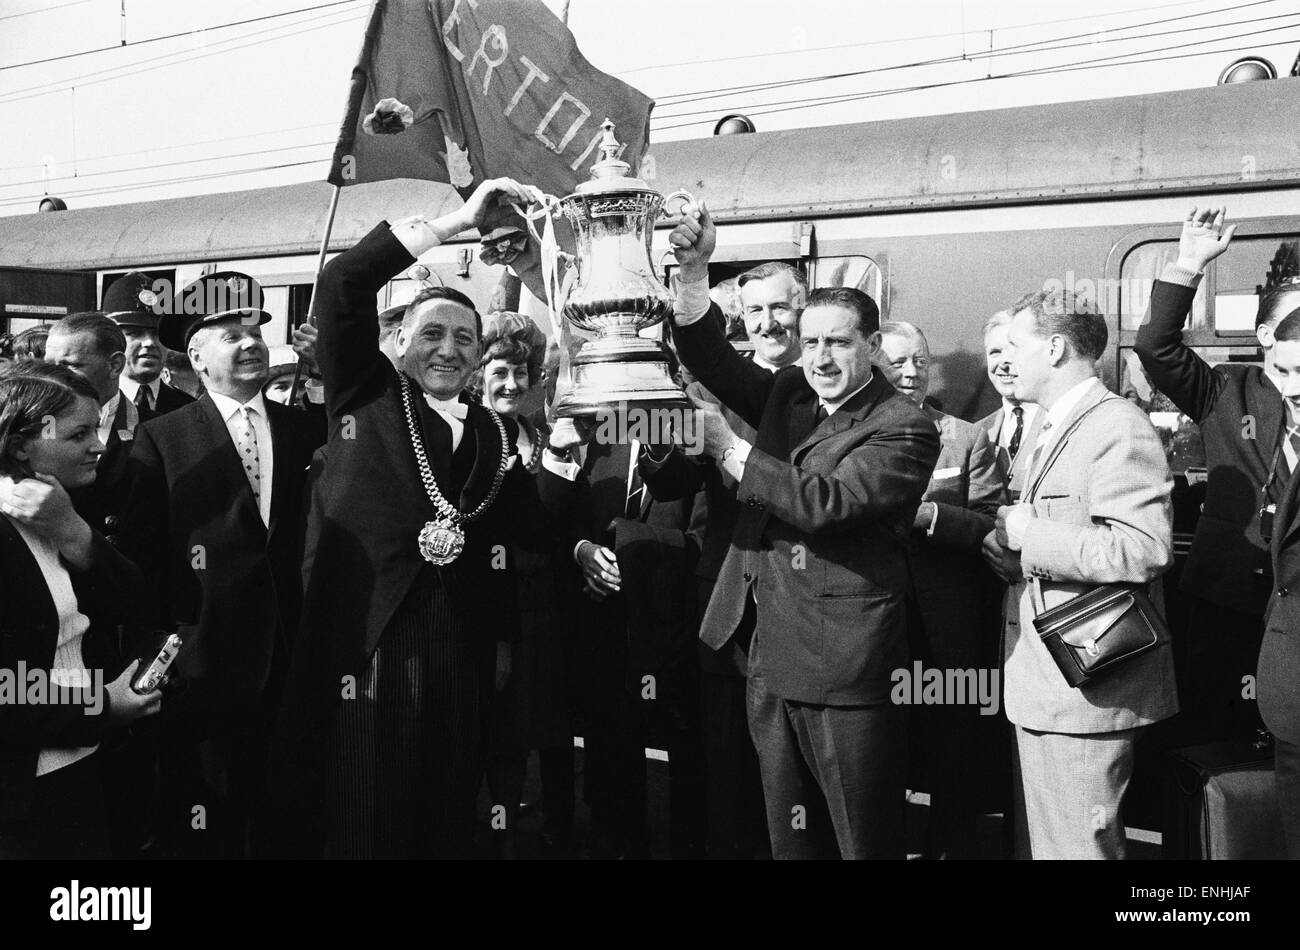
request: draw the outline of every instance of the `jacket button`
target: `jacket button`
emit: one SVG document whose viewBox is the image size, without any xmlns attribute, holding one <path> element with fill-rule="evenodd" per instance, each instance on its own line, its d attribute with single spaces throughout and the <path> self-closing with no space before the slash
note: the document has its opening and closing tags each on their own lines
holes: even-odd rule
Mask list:
<svg viewBox="0 0 1300 950">
<path fill-rule="evenodd" d="M 1286 586 L 1278 588 L 1277 593 L 1279 597 L 1286 597 L 1290 591 Z"/>
<path fill-rule="evenodd" d="M 115 534 L 110 534 L 105 536 L 105 541 L 112 545 L 116 547 L 118 542 L 118 538 Z"/>
<path fill-rule="evenodd" d="M 751 572 L 746 571 L 743 575 L 744 582 L 748 582 L 752 581 L 753 577 Z"/>
<path fill-rule="evenodd" d="M 756 502 L 755 497 L 751 496 L 745 501 L 748 508 L 754 509 L 756 506 Z"/>
<path fill-rule="evenodd" d="M 104 520 L 105 528 L 110 530 L 118 528 L 119 520 L 116 515 L 107 515 Z"/>
</svg>

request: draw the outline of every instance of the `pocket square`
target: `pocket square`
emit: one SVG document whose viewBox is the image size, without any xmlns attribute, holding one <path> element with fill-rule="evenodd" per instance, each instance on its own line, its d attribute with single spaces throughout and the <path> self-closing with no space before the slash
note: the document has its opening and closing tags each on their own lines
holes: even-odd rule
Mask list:
<svg viewBox="0 0 1300 950">
<path fill-rule="evenodd" d="M 520 456 L 517 452 L 509 456 L 505 471 L 508 471 L 514 467 L 519 462 Z"/>
<path fill-rule="evenodd" d="M 133 441 L 133 431 L 126 429 L 118 429 L 117 434 L 120 442 Z"/>
<path fill-rule="evenodd" d="M 945 479 L 959 476 L 963 469 L 960 466 L 938 469 L 933 472 L 932 479 Z"/>
</svg>

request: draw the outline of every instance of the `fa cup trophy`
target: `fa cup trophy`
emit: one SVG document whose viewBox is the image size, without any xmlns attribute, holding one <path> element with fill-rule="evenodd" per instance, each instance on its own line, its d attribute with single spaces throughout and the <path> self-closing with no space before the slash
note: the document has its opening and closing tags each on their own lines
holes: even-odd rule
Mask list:
<svg viewBox="0 0 1300 950">
<path fill-rule="evenodd" d="M 572 360 L 573 387 L 557 402 L 556 413 L 562 417 L 584 416 L 625 406 L 686 408 L 690 403 L 669 374 L 667 349 L 659 341 L 640 337 L 639 331 L 656 326 L 672 313 L 673 297 L 656 276 L 649 252 L 655 224 L 667 203 L 678 198 L 695 201 L 687 192 L 676 192 L 666 198 L 630 173 L 630 165 L 619 158 L 623 148 L 613 136 L 613 123 L 606 119 L 600 160 L 591 168 L 591 180 L 578 185 L 575 192 L 560 200 L 560 208 L 576 235 L 576 279 L 560 310 L 573 326 L 597 335 L 583 344 Z"/>
</svg>

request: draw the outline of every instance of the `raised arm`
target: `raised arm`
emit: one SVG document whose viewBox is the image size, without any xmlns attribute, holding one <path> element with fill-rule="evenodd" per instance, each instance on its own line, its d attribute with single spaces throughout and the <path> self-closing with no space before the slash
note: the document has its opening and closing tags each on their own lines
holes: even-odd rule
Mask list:
<svg viewBox="0 0 1300 950">
<path fill-rule="evenodd" d="M 1226 250 L 1235 231 L 1235 225 L 1223 228 L 1224 208 L 1198 209 L 1194 207 L 1184 220 L 1177 263 L 1167 266 L 1153 288 L 1146 318 L 1136 336 L 1135 351 L 1156 388 L 1169 397 L 1181 411 L 1198 423 L 1211 412 L 1225 379 L 1182 341 L 1182 329 L 1192 305 L 1198 284 L 1208 263 Z"/>
<path fill-rule="evenodd" d="M 394 223 L 381 222 L 355 246 L 328 263 L 321 273 L 314 310 L 319 331 L 315 353 L 325 385 L 327 408 L 334 419 L 346 412 L 369 387 L 380 385 L 385 371 L 385 359 L 379 350 L 376 296 L 387 282 L 413 263 L 420 254 L 481 222 L 492 202 L 503 196 L 526 204 L 531 198 L 531 191 L 509 178 L 485 180 L 461 208 L 433 220 L 418 216 Z"/>
<path fill-rule="evenodd" d="M 716 246 L 716 229 L 704 201 L 690 207 L 668 238 L 680 267 L 678 295 L 674 306 L 673 333 L 679 356 L 688 370 L 724 404 L 756 429 L 773 386 L 773 375 L 743 358 L 725 339 L 721 311 L 708 297 L 708 262 Z"/>
</svg>

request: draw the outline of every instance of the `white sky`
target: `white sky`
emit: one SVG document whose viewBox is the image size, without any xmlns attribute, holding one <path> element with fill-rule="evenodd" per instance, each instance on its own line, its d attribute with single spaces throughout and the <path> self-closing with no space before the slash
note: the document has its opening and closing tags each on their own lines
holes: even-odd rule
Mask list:
<svg viewBox="0 0 1300 950">
<path fill-rule="evenodd" d="M 710 135 L 715 120 L 730 111 L 749 113 L 762 131 L 1210 86 L 1226 64 L 1250 52 L 1266 57 L 1286 76 L 1300 49 L 1299 0 L 1092 0 L 1086 5 L 1019 0 L 798 0 L 570 0 L 569 24 L 588 60 L 656 98 L 651 142 Z M 323 179 L 370 4 L 364 0 L 129 0 L 112 0 L 0 0 L 0 215 L 34 212 L 41 193 L 60 195 L 75 208 Z M 1124 56 L 1128 58 L 1179 57 L 1138 64 L 978 82 L 819 105 L 794 101 L 977 78 Z M 949 62 L 752 92 L 731 92 L 682 103 L 706 91 L 951 58 Z M 225 23 L 315 7 L 320 9 L 227 29 L 204 30 Z M 1057 50 L 1016 53 L 1010 48 L 1046 42 Z M 39 64 L 16 65 L 106 47 L 110 49 Z M 142 40 L 176 33 L 185 36 L 138 45 Z"/>
</svg>

